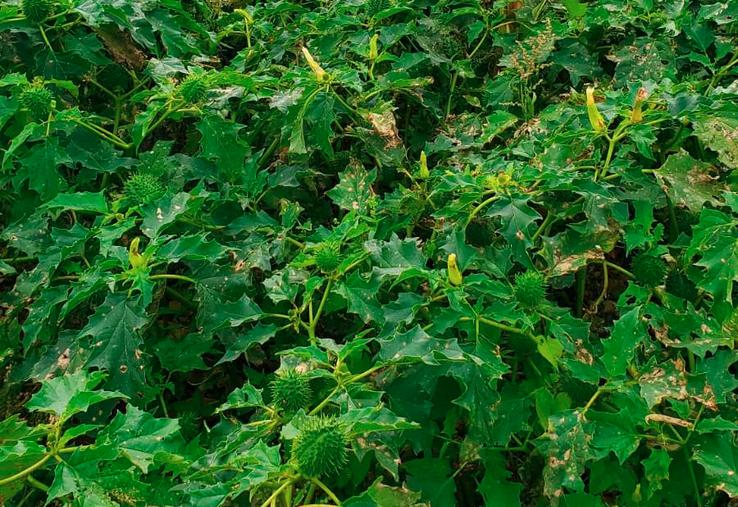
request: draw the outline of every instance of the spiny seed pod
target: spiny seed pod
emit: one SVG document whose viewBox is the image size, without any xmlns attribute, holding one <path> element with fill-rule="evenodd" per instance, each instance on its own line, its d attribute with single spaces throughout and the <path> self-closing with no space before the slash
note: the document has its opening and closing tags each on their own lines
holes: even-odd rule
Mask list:
<svg viewBox="0 0 738 507">
<path fill-rule="evenodd" d="M 35 84 L 22 91 L 19 98 L 21 105 L 30 112 L 31 116 L 34 120 L 41 121 L 47 119 L 51 110 L 53 96 L 51 92 L 41 84 Z"/>
<path fill-rule="evenodd" d="M 698 291 L 696 285 L 683 273 L 679 271 L 671 271 L 667 277 L 665 284 L 667 292 L 674 295 L 689 301 L 694 301 L 698 296 Z"/>
<path fill-rule="evenodd" d="M 317 246 L 315 251 L 314 258 L 317 267 L 324 273 L 330 273 L 336 270 L 341 262 L 340 245 L 338 242 L 328 241 Z"/>
<path fill-rule="evenodd" d="M 388 0 L 368 0 L 365 4 L 366 12 L 369 17 L 373 17 L 383 10 L 387 9 L 389 6 Z"/>
<path fill-rule="evenodd" d="M 535 308 L 541 305 L 546 299 L 546 284 L 544 275 L 536 271 L 530 270 L 515 276 L 514 293 L 517 300 L 522 306 L 529 308 Z"/>
<path fill-rule="evenodd" d="M 279 374 L 270 384 L 274 404 L 282 408 L 288 413 L 293 413 L 301 409 L 306 409 L 310 404 L 312 393 L 307 376 L 299 373 L 293 369 L 289 369 Z"/>
<path fill-rule="evenodd" d="M 651 288 L 658 286 L 663 282 L 667 272 L 667 267 L 665 261 L 659 257 L 646 253 L 642 253 L 635 256 L 631 264 L 631 269 L 636 281 L 643 286 Z"/>
<path fill-rule="evenodd" d="M 36 24 L 42 23 L 52 15 L 54 11 L 54 0 L 22 0 L 21 7 L 23 14 L 29 22 Z"/>
<path fill-rule="evenodd" d="M 439 53 L 448 58 L 451 59 L 464 51 L 464 45 L 454 33 L 443 34 L 439 39 L 436 40 L 434 47 Z"/>
<path fill-rule="evenodd" d="M 150 204 L 163 196 L 166 190 L 164 186 L 156 176 L 148 173 L 138 173 L 131 176 L 126 182 L 124 188 L 125 196 L 131 201 L 136 204 Z"/>
<path fill-rule="evenodd" d="M 338 419 L 327 417 L 309 417 L 304 423 L 293 443 L 292 456 L 300 473 L 307 477 L 336 477 L 347 462 L 347 454 L 348 438 Z"/>
<path fill-rule="evenodd" d="M 457 264 L 457 258 L 456 254 L 448 254 L 447 263 L 447 271 L 448 279 L 451 284 L 455 286 L 460 286 L 463 282 L 463 275 Z"/>
<path fill-rule="evenodd" d="M 184 80 L 183 80 L 179 86 L 179 93 L 186 102 L 190 104 L 196 104 L 203 101 L 206 98 L 209 87 L 204 76 L 194 74 L 189 76 Z"/>
<path fill-rule="evenodd" d="M 604 119 L 599 111 L 595 102 L 594 93 L 594 87 L 587 87 L 586 92 L 586 101 L 588 117 L 592 128 L 597 132 L 602 132 L 606 129 L 606 125 Z"/>
<path fill-rule="evenodd" d="M 429 169 L 427 161 L 427 156 L 425 152 L 421 151 L 419 162 L 419 168 L 418 175 L 419 179 L 426 179 L 430 176 Z"/>
<path fill-rule="evenodd" d="M 178 415 L 178 420 L 182 434 L 189 438 L 194 436 L 200 431 L 200 427 L 199 418 L 197 413 L 193 411 L 184 411 Z"/>
</svg>

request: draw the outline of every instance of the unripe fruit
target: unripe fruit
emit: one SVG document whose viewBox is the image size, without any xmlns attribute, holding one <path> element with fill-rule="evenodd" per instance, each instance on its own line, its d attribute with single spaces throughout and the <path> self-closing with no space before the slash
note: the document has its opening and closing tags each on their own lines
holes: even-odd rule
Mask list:
<svg viewBox="0 0 738 507">
<path fill-rule="evenodd" d="M 336 270 L 341 263 L 340 244 L 332 241 L 321 243 L 315 250 L 314 259 L 317 267 L 324 273 L 330 273 Z"/>
<path fill-rule="evenodd" d="M 138 173 L 131 176 L 126 182 L 124 188 L 125 196 L 135 204 L 150 204 L 163 196 L 166 190 L 164 186 L 156 176 L 148 173 Z"/>
<path fill-rule="evenodd" d="M 663 282 L 667 272 L 667 266 L 662 258 L 646 253 L 641 253 L 634 257 L 631 264 L 631 269 L 635 279 L 638 283 L 646 287 L 652 288 L 658 286 Z"/>
<path fill-rule="evenodd" d="M 51 104 L 53 100 L 53 95 L 49 90 L 41 85 L 34 85 L 22 91 L 19 98 L 21 105 L 30 112 L 31 116 L 34 120 L 41 121 L 47 119 L 51 110 Z"/>
<path fill-rule="evenodd" d="M 21 5 L 21 10 L 28 21 L 35 24 L 39 24 L 46 20 L 49 16 L 53 14 L 54 8 L 54 0 L 22 0 Z"/>
<path fill-rule="evenodd" d="M 546 299 L 546 284 L 544 275 L 532 270 L 516 275 L 514 287 L 514 293 L 516 298 L 521 305 L 528 308 L 534 308 L 540 306 Z"/>
<path fill-rule="evenodd" d="M 312 393 L 307 376 L 290 369 L 280 374 L 272 381 L 270 385 L 273 401 L 275 405 L 282 408 L 288 413 L 293 413 L 299 410 L 308 408 L 310 404 Z"/>
<path fill-rule="evenodd" d="M 347 435 L 336 418 L 324 417 L 309 417 L 304 421 L 303 425 L 293 443 L 292 456 L 297 465 L 299 472 L 306 477 L 333 477 L 339 474 L 342 468 L 347 463 L 347 450 L 348 442 Z"/>
<path fill-rule="evenodd" d="M 208 85 L 204 77 L 200 75 L 189 75 L 179 86 L 179 93 L 186 102 L 190 104 L 196 104 L 203 101 L 206 98 L 208 90 Z"/>
</svg>

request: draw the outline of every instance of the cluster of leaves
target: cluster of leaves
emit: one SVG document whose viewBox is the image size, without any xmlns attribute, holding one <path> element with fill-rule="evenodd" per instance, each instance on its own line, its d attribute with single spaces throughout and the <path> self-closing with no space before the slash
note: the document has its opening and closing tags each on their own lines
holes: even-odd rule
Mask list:
<svg viewBox="0 0 738 507">
<path fill-rule="evenodd" d="M 0 323 L 0 504 L 21 505 L 373 506 L 530 505 L 601 506 L 724 505 L 738 496 L 736 375 L 738 321 L 738 2 L 652 1 L 325 0 L 246 2 L 235 0 L 7 0 L 0 5 Z"/>
</svg>

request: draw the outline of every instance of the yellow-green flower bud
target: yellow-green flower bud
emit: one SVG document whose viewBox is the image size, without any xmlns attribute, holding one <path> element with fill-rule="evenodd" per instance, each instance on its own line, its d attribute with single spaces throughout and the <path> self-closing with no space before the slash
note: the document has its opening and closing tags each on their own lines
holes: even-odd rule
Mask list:
<svg viewBox="0 0 738 507">
<path fill-rule="evenodd" d="M 642 103 L 646 100 L 648 96 L 648 92 L 644 88 L 640 88 L 637 93 L 635 99 L 634 105 L 631 114 L 630 119 L 631 123 L 637 123 L 641 122 L 643 118 L 642 109 Z"/>
<path fill-rule="evenodd" d="M 426 153 L 423 151 L 421 151 L 419 162 L 419 168 L 418 175 L 419 179 L 427 179 L 430 175 L 428 166 Z"/>
<path fill-rule="evenodd" d="M 606 125 L 604 119 L 598 109 L 594 97 L 594 87 L 588 87 L 586 90 L 586 101 L 589 120 L 592 127 L 596 132 L 602 132 L 606 129 Z"/>
<path fill-rule="evenodd" d="M 378 57 L 378 42 L 379 34 L 374 34 L 371 38 L 369 42 L 369 59 L 373 61 Z"/>
<path fill-rule="evenodd" d="M 456 254 L 449 254 L 447 261 L 447 269 L 448 279 L 451 284 L 455 286 L 460 286 L 463 281 L 463 277 L 462 273 L 459 268 L 457 262 L 457 258 Z"/>
<path fill-rule="evenodd" d="M 312 70 L 316 78 L 320 82 L 325 81 L 328 77 L 326 72 L 318 63 L 311 54 L 307 48 L 303 46 L 302 48 L 302 52 L 307 63 Z"/>
<path fill-rule="evenodd" d="M 135 269 L 146 266 L 146 258 L 142 255 L 139 252 L 140 237 L 135 237 L 131 242 L 129 246 L 129 250 L 128 257 L 131 267 Z"/>
<path fill-rule="evenodd" d="M 246 25 L 252 25 L 253 23 L 253 18 L 249 12 L 247 10 L 243 9 L 235 9 L 234 12 L 242 16 Z"/>
</svg>

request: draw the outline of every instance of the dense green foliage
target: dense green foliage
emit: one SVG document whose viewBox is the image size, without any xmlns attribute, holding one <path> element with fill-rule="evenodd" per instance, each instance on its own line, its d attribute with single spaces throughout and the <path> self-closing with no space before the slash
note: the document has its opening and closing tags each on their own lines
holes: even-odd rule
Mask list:
<svg viewBox="0 0 738 507">
<path fill-rule="evenodd" d="M 485 1 L 481 0 L 274 0 L 4 0 L 0 6 L 0 502 L 10 506 L 347 506 L 722 506 L 738 498 L 736 341 L 738 325 L 738 1 L 566 0 Z"/>
</svg>

